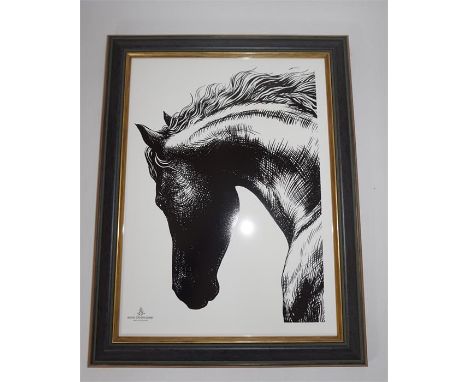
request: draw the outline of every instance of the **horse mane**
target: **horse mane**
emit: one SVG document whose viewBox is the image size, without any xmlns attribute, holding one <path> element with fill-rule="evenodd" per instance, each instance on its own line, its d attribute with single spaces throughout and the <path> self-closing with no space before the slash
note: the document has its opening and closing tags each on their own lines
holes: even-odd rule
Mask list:
<svg viewBox="0 0 468 382">
<path fill-rule="evenodd" d="M 256 103 L 273 103 L 286 105 L 301 112 L 309 114 L 316 118 L 317 114 L 316 89 L 315 73 L 307 71 L 297 72 L 290 72 L 279 74 L 259 73 L 252 70 L 239 72 L 232 77 L 227 85 L 216 83 L 199 88 L 192 97 L 192 102 L 173 116 L 170 124 L 164 132 L 168 135 L 173 135 L 188 127 L 190 123 L 200 120 L 222 110 L 235 106 Z"/>
</svg>

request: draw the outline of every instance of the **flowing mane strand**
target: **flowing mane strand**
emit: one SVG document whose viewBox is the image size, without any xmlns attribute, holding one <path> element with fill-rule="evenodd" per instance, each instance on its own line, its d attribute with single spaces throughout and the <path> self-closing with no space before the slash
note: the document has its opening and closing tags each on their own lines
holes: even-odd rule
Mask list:
<svg viewBox="0 0 468 382">
<path fill-rule="evenodd" d="M 191 123 L 209 116 L 224 109 L 239 105 L 246 105 L 254 103 L 273 103 L 286 105 L 301 112 L 317 117 L 316 87 L 315 73 L 306 71 L 300 72 L 290 72 L 279 74 L 258 73 L 253 70 L 236 73 L 230 80 L 229 84 L 212 84 L 198 89 L 192 99 L 191 103 L 173 116 L 170 124 L 165 132 L 168 135 L 173 135 L 184 129 Z"/>
</svg>

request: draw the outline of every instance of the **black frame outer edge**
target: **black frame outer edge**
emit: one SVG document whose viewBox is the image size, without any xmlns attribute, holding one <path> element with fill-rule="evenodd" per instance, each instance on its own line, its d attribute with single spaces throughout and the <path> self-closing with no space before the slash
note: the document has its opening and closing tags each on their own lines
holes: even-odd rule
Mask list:
<svg viewBox="0 0 468 382">
<path fill-rule="evenodd" d="M 101 140 L 100 164 L 95 236 L 94 283 L 90 338 L 89 366 L 203 366 L 302 366 L 367 365 L 361 263 L 358 211 L 357 180 L 349 57 L 347 36 L 109 36 L 106 73 L 106 85 Z M 118 344 L 112 343 L 113 290 L 117 236 L 118 189 L 120 165 L 120 140 L 122 131 L 123 91 L 126 52 L 131 51 L 159 51 L 325 51 L 330 52 L 334 108 L 337 181 L 340 209 L 339 221 L 343 279 L 342 292 L 344 306 L 343 319 L 345 342 L 337 344 L 316 343 L 312 344 Z"/>
</svg>

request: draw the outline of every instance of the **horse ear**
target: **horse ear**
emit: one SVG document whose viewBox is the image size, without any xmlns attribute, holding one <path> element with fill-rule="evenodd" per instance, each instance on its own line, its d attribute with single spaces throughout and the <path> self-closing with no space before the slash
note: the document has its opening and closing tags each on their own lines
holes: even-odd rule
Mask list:
<svg viewBox="0 0 468 382">
<path fill-rule="evenodd" d="M 158 149 L 161 147 L 162 143 L 161 141 L 163 137 L 160 133 L 157 132 L 152 130 L 145 126 L 140 124 L 136 124 L 136 125 L 140 132 L 144 141 L 149 147 L 153 148 Z"/>
<path fill-rule="evenodd" d="M 172 117 L 168 115 L 164 110 L 163 113 L 163 117 L 165 122 L 167 126 L 170 126 L 172 119 Z"/>
</svg>

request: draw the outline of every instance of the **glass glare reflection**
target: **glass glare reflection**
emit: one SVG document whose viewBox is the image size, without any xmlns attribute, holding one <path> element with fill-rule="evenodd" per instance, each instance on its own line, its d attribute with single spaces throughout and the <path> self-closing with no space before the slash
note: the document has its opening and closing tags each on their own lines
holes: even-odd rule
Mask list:
<svg viewBox="0 0 468 382">
<path fill-rule="evenodd" d="M 253 222 L 251 220 L 247 219 L 241 219 L 239 227 L 240 227 L 240 231 L 243 235 L 247 236 L 251 236 L 255 230 L 255 226 Z"/>
</svg>

